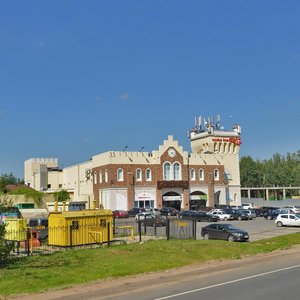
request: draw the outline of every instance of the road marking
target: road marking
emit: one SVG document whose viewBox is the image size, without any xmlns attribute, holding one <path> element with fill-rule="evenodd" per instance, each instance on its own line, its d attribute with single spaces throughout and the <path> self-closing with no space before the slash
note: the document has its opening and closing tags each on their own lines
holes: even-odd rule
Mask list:
<svg viewBox="0 0 300 300">
<path fill-rule="evenodd" d="M 209 286 L 201 288 L 188 291 L 180 293 L 167 296 L 159 298 L 153 299 L 156 300 L 161 300 L 168 299 L 197 292 L 222 286 L 238 282 L 250 279 L 267 275 L 284 271 L 292 269 L 299 268 L 300 266 L 300 264 L 293 266 L 275 270 L 257 274 L 250 276 L 238 279 L 225 282 Z"/>
</svg>

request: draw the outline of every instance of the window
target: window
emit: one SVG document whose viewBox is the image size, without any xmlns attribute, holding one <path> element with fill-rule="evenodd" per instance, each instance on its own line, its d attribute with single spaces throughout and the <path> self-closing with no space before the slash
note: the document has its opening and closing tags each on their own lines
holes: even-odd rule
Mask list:
<svg viewBox="0 0 300 300">
<path fill-rule="evenodd" d="M 102 183 L 102 170 L 100 170 L 99 173 L 99 182 Z"/>
<path fill-rule="evenodd" d="M 192 169 L 190 171 L 190 180 L 194 181 L 195 179 L 195 171 L 196 170 Z"/>
<path fill-rule="evenodd" d="M 48 184 L 47 187 L 49 189 L 51 189 L 51 184 Z"/>
<path fill-rule="evenodd" d="M 216 169 L 214 171 L 214 180 L 219 180 L 219 171 L 220 170 Z"/>
<path fill-rule="evenodd" d="M 136 172 L 136 181 L 142 181 L 142 173 L 140 169 L 137 169 Z"/>
<path fill-rule="evenodd" d="M 117 170 L 117 181 L 123 181 L 123 168 L 122 170 L 121 168 Z"/>
<path fill-rule="evenodd" d="M 205 170 L 201 169 L 199 171 L 199 180 L 203 181 L 204 179 L 204 171 Z"/>
<path fill-rule="evenodd" d="M 152 180 L 152 176 L 151 171 L 152 170 L 148 169 L 146 171 L 146 181 L 151 181 Z"/>
<path fill-rule="evenodd" d="M 105 182 L 108 182 L 108 172 L 106 168 L 105 173 Z"/>
<path fill-rule="evenodd" d="M 171 180 L 171 164 L 167 162 L 166 162 L 163 167 L 164 175 L 163 173 L 164 180 Z"/>
<path fill-rule="evenodd" d="M 173 168 L 173 176 L 174 180 L 180 180 L 181 178 L 181 167 L 179 163 L 174 163 Z"/>
</svg>

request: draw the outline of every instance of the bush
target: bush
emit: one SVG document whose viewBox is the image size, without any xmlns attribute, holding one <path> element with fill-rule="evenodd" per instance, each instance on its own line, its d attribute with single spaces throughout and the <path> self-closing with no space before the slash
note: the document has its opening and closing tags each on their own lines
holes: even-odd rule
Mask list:
<svg viewBox="0 0 300 300">
<path fill-rule="evenodd" d="M 14 244 L 6 241 L 5 238 L 5 227 L 6 225 L 2 223 L 0 223 L 0 264 L 6 260 L 9 256 L 14 247 Z"/>
</svg>

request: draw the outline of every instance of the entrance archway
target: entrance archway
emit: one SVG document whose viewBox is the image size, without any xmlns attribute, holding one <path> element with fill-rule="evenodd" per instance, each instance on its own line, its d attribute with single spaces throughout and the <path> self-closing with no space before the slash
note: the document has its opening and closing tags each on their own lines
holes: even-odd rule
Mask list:
<svg viewBox="0 0 300 300">
<path fill-rule="evenodd" d="M 168 192 L 164 194 L 163 193 L 162 200 L 163 207 L 170 207 L 174 208 L 178 210 L 180 210 L 181 206 L 182 197 L 179 193 L 173 192 Z"/>
<path fill-rule="evenodd" d="M 206 207 L 207 199 L 208 197 L 206 193 L 199 191 L 195 191 L 190 194 L 190 198 L 189 205 L 191 210 L 200 210 Z"/>
</svg>

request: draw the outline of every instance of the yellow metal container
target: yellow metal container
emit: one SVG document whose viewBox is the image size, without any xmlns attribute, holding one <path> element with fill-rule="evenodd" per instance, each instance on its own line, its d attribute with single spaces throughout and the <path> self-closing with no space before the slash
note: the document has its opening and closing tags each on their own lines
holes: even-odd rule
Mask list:
<svg viewBox="0 0 300 300">
<path fill-rule="evenodd" d="M 93 210 L 70 211 L 56 212 L 50 212 L 48 219 L 48 244 L 56 246 L 72 246 L 108 242 L 108 238 L 113 239 L 113 215 L 111 210 L 99 210 L 95 209 Z"/>
<path fill-rule="evenodd" d="M 6 218 L 5 221 L 6 226 L 5 228 L 6 232 L 5 237 L 6 240 L 17 241 L 22 241 L 26 240 L 27 236 L 26 229 L 26 219 L 24 218 L 18 218 L 20 219 L 14 218 Z"/>
</svg>

